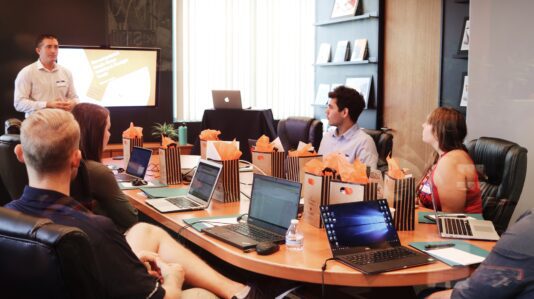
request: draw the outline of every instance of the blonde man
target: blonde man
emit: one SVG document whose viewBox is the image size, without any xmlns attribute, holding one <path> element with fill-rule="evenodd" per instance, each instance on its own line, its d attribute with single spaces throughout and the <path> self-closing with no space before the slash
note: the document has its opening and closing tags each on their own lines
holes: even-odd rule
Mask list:
<svg viewBox="0 0 534 299">
<path fill-rule="evenodd" d="M 140 223 L 134 226 L 124 235 L 120 234 L 110 219 L 93 214 L 69 196 L 70 180 L 76 176 L 81 157 L 78 147 L 80 135 L 79 127 L 72 114 L 58 109 L 44 109 L 33 113 L 21 125 L 21 144 L 14 149 L 19 160 L 25 163 L 28 171 L 29 183 L 20 199 L 10 202 L 6 207 L 34 216 L 49 218 L 56 223 L 80 228 L 89 236 L 101 274 L 104 289 L 110 298 L 185 298 L 190 297 L 213 298 L 214 294 L 200 289 L 181 291 L 184 280 L 190 285 L 210 291 L 222 298 L 253 298 L 257 291 L 249 287 L 229 279 L 216 272 L 196 256 L 179 244 L 160 228 L 144 223 Z"/>
</svg>

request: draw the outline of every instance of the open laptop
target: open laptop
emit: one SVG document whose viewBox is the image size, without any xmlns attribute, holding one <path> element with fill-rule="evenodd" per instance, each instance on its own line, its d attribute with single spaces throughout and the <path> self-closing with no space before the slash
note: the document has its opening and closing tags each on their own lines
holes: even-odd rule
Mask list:
<svg viewBox="0 0 534 299">
<path fill-rule="evenodd" d="M 241 95 L 239 90 L 212 90 L 212 93 L 214 109 L 235 109 L 242 110 Z"/>
<path fill-rule="evenodd" d="M 163 213 L 206 209 L 209 205 L 223 166 L 220 164 L 201 159 L 198 164 L 197 168 L 190 184 L 188 192 L 185 196 L 171 197 L 163 198 L 147 199 L 145 202 L 159 211 Z"/>
<path fill-rule="evenodd" d="M 140 147 L 133 147 L 127 166 L 125 173 L 119 173 L 115 174 L 116 180 L 120 182 L 128 182 L 133 181 L 139 179 L 144 179 L 152 153 L 152 150 Z"/>
<path fill-rule="evenodd" d="M 496 241 L 500 238 L 494 227 L 492 221 L 474 219 L 465 217 L 459 217 L 454 215 L 438 214 L 434 196 L 431 192 L 432 203 L 433 207 L 439 235 L 444 238 L 470 239 L 479 240 L 489 240 Z"/>
<path fill-rule="evenodd" d="M 285 234 L 289 226 L 292 219 L 296 219 L 299 205 L 301 187 L 300 183 L 264 175 L 254 174 L 248 217 L 246 222 L 222 226 L 218 226 L 204 229 L 202 231 L 209 235 L 243 250 L 247 250 L 255 247 L 258 243 L 266 241 L 278 243 L 284 243 L 285 239 Z"/>
<path fill-rule="evenodd" d="M 366 274 L 372 274 L 422 265 L 434 262 L 434 258 L 424 253 L 402 246 L 393 222 L 386 199 L 347 203 L 321 206 L 321 216 L 324 223 L 327 236 L 333 256 L 337 260 Z"/>
</svg>

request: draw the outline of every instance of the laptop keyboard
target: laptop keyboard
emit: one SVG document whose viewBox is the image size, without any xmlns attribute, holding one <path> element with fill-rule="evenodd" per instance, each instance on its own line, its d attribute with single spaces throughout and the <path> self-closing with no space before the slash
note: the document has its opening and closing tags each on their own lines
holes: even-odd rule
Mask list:
<svg viewBox="0 0 534 299">
<path fill-rule="evenodd" d="M 168 201 L 176 206 L 180 208 L 190 208 L 197 207 L 200 205 L 184 197 L 170 197 L 172 198 L 167 198 Z"/>
<path fill-rule="evenodd" d="M 446 233 L 450 234 L 468 236 L 473 236 L 470 225 L 469 226 L 469 221 L 465 219 L 455 218 L 440 218 L 444 224 L 445 230 Z"/>
<path fill-rule="evenodd" d="M 395 247 L 395 248 L 373 251 L 363 252 L 350 255 L 344 256 L 344 259 L 354 264 L 359 265 L 363 265 L 373 263 L 377 263 L 384 262 L 388 261 L 416 255 L 414 252 L 403 247 Z"/>
<path fill-rule="evenodd" d="M 239 233 L 257 241 L 278 241 L 284 237 L 253 226 L 250 226 L 246 223 L 239 223 L 231 225 L 225 227 L 232 231 Z"/>
</svg>

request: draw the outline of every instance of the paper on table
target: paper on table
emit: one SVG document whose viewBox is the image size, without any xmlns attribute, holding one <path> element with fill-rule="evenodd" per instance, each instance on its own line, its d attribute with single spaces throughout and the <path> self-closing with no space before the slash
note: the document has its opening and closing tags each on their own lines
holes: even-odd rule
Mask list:
<svg viewBox="0 0 534 299">
<path fill-rule="evenodd" d="M 468 265 L 480 263 L 486 258 L 473 254 L 469 253 L 465 251 L 454 248 L 445 248 L 443 249 L 430 250 L 426 252 L 438 258 L 441 258 L 456 262 L 457 263 L 463 265 Z"/>
</svg>

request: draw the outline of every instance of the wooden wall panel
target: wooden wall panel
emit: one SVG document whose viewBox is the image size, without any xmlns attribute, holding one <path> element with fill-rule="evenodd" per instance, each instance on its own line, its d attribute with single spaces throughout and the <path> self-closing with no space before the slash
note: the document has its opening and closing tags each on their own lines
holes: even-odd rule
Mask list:
<svg viewBox="0 0 534 299">
<path fill-rule="evenodd" d="M 432 153 L 431 147 L 424 144 L 421 139 L 422 128 L 421 126 L 429 112 L 438 106 L 440 58 L 441 12 L 441 0 L 390 0 L 385 2 L 384 61 L 384 126 L 393 129 L 394 141 L 393 156 L 399 159 L 401 167 L 411 168 L 418 179 Z"/>
</svg>

